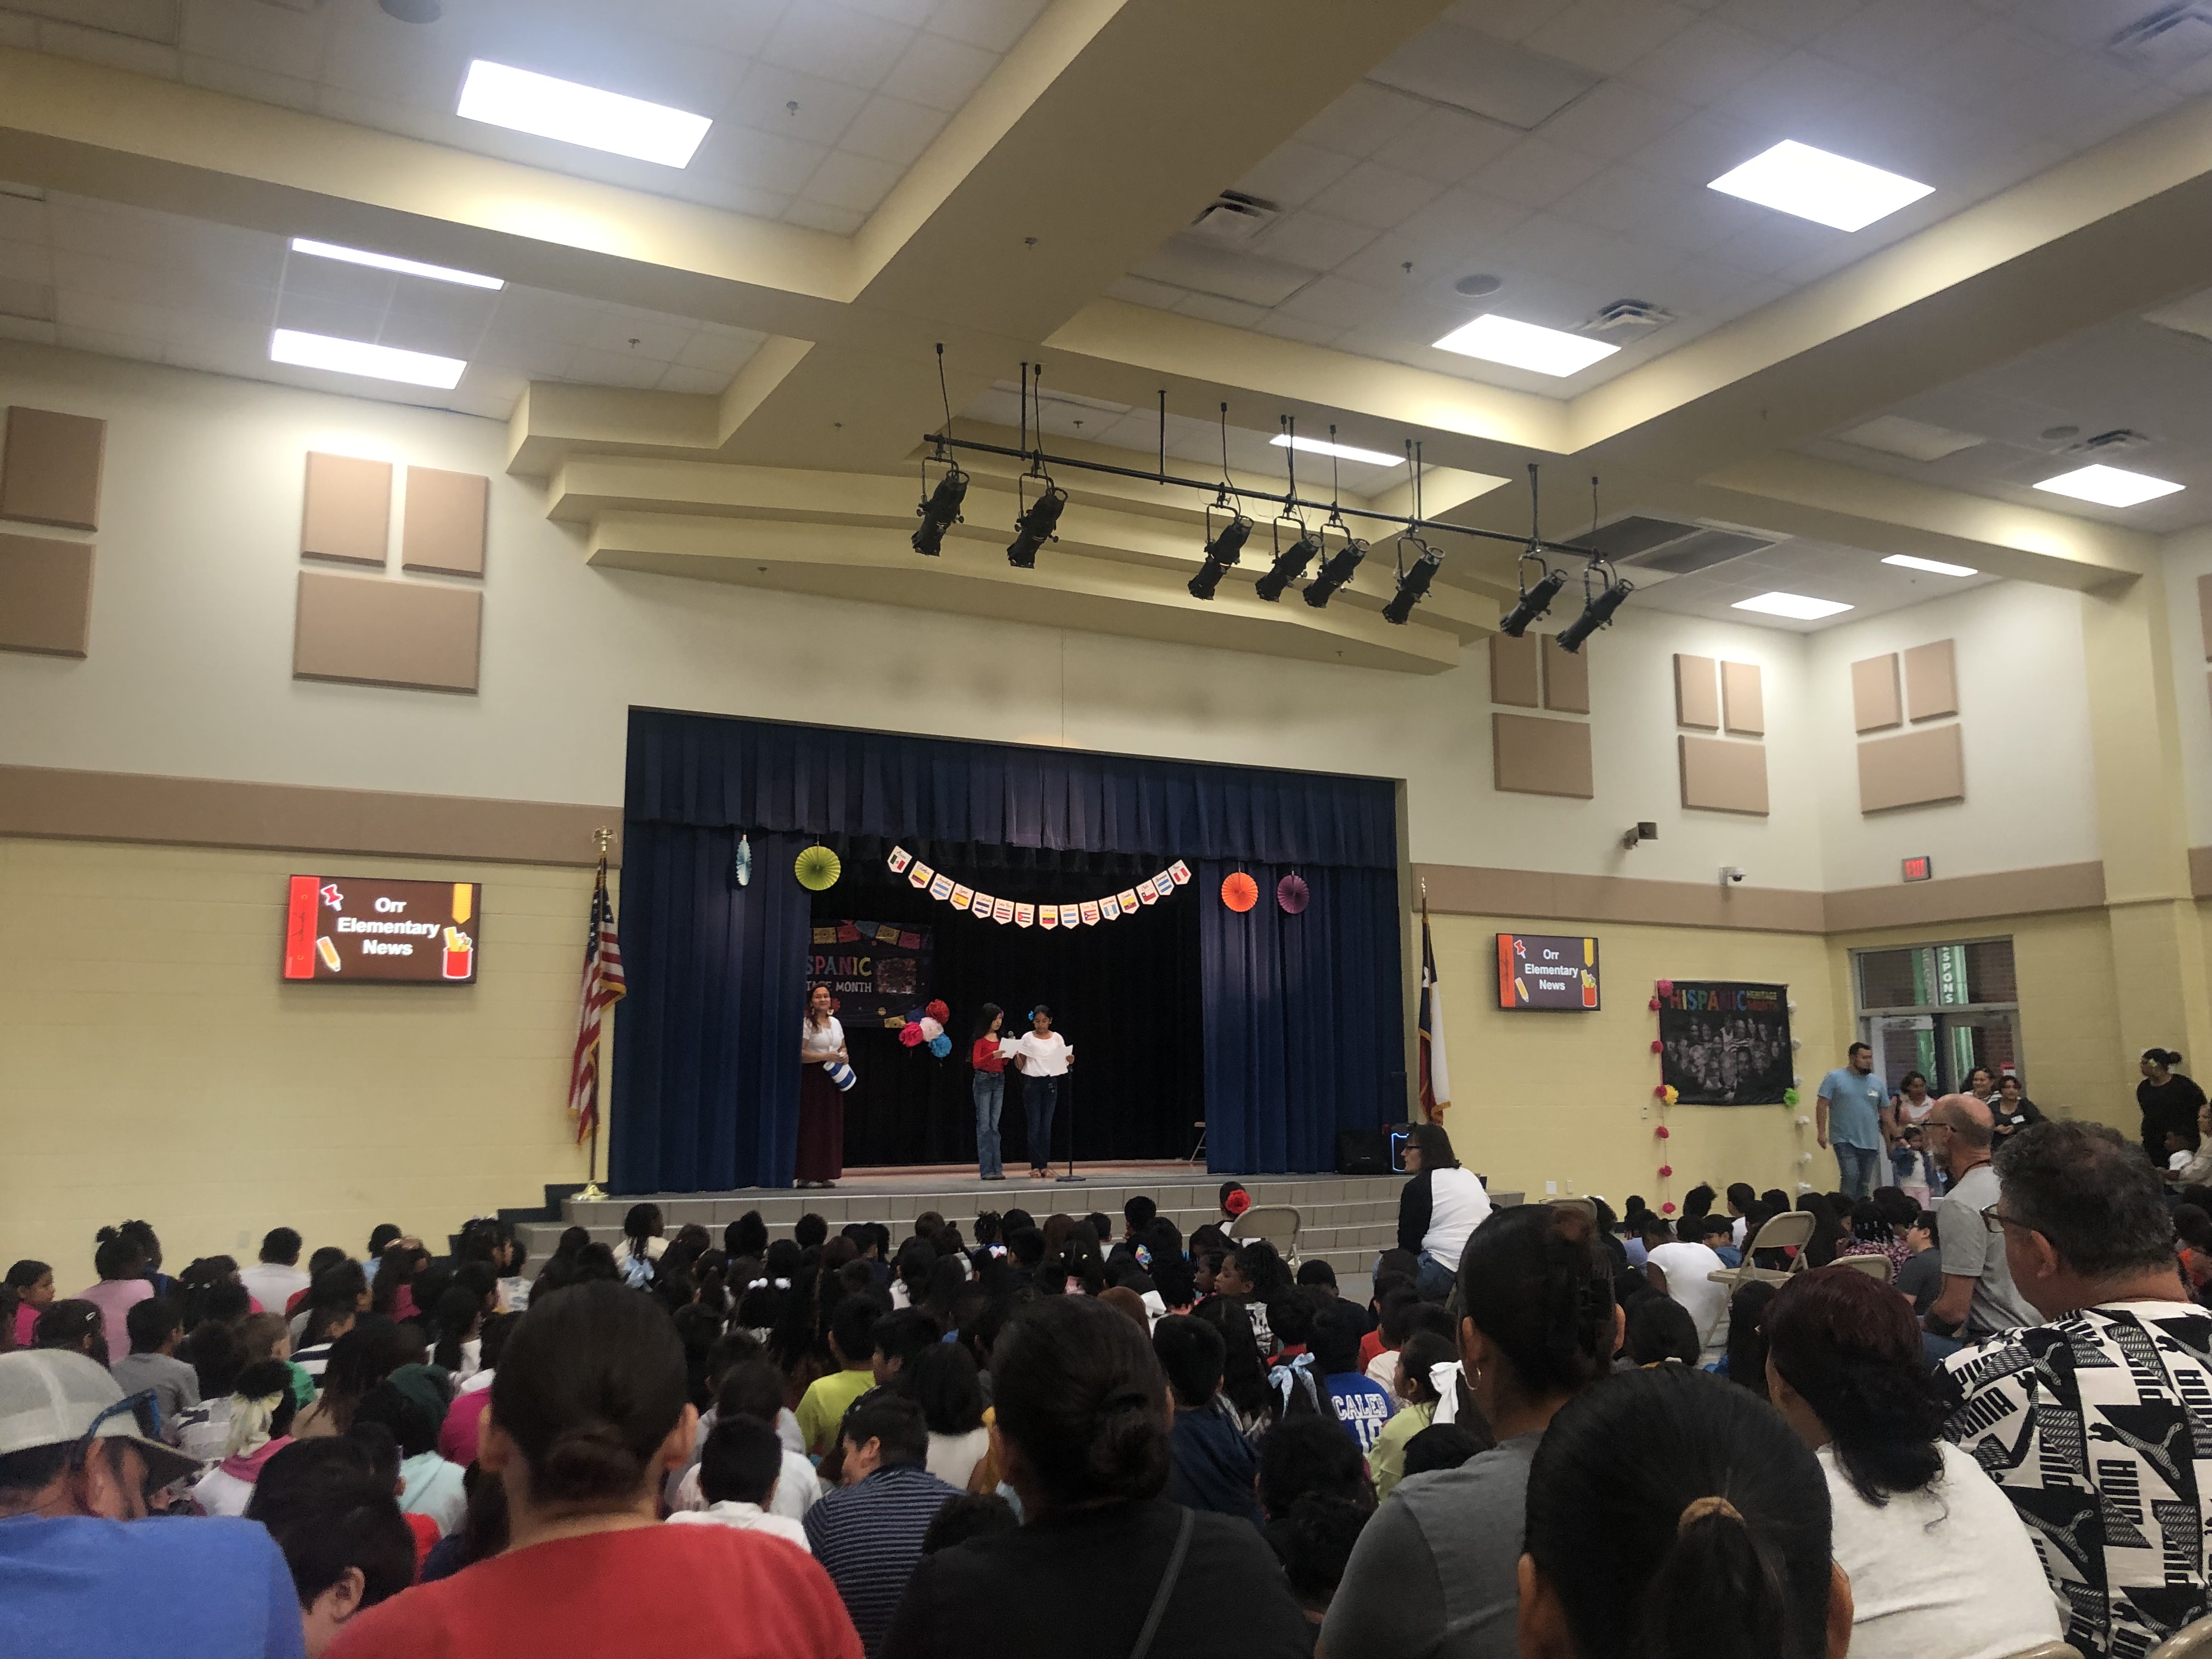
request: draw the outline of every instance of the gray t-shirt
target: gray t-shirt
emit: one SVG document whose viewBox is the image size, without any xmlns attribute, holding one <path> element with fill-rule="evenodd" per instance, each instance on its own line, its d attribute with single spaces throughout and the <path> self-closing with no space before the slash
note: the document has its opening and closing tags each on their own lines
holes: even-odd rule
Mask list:
<svg viewBox="0 0 2212 1659">
<path fill-rule="evenodd" d="M 1325 1652 L 1361 1659 L 1517 1659 L 1517 1562 L 1522 1548 L 1528 1475 L 1541 1434 L 1528 1434 L 1505 1442 L 1458 1468 L 1407 1477 L 1398 1485 L 1360 1534 L 1322 1627 L 1321 1645 Z"/>
<path fill-rule="evenodd" d="M 197 1371 L 191 1364 L 171 1356 L 151 1352 L 130 1353 L 113 1361 L 110 1373 L 127 1395 L 151 1389 L 156 1393 L 162 1439 L 174 1443 L 178 1437 L 178 1422 L 183 1413 L 201 1404 Z"/>
<path fill-rule="evenodd" d="M 1978 1279 L 1960 1337 L 1969 1342 L 2039 1322 L 2041 1316 L 2018 1294 L 2010 1274 L 2002 1237 L 1985 1225 L 1981 1212 L 1997 1203 L 2001 1185 L 1992 1167 L 1984 1163 L 1960 1179 L 1937 1205 L 1942 1274 Z"/>
</svg>

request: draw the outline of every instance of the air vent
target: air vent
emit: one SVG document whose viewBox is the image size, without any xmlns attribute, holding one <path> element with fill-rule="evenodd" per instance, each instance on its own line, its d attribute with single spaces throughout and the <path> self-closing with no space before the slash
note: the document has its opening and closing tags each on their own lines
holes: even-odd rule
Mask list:
<svg viewBox="0 0 2212 1659">
<path fill-rule="evenodd" d="M 1679 575 L 1699 571 L 1772 547 L 1781 538 L 1643 515 L 1629 515 L 1577 539 L 1577 544 L 1593 547 L 1619 565 Z"/>
<path fill-rule="evenodd" d="M 2195 60 L 2212 50 L 2212 9 L 2197 0 L 2179 0 L 2164 5 L 2118 31 L 2106 41 L 2109 51 L 2137 62 L 2168 67 Z"/>
<path fill-rule="evenodd" d="M 2063 453 L 2104 458 L 2137 451 L 2151 447 L 2156 441 L 2133 429 L 2118 428 L 2101 433 L 2067 446 Z"/>
<path fill-rule="evenodd" d="M 1234 191 L 1224 191 L 1194 219 L 1187 233 L 1212 242 L 1233 246 L 1247 244 L 1279 219 L 1281 210 L 1277 204 Z"/>
<path fill-rule="evenodd" d="M 1606 306 L 1577 330 L 1585 336 L 1615 341 L 1639 337 L 1674 321 L 1674 314 L 1651 302 L 1627 298 Z"/>
</svg>

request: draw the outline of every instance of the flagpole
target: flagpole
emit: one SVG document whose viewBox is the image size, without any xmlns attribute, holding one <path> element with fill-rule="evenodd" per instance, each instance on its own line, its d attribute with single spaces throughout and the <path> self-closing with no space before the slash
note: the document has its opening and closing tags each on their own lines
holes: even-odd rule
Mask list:
<svg viewBox="0 0 2212 1659">
<path fill-rule="evenodd" d="M 599 1061 L 604 1045 L 604 1023 L 601 1035 L 593 1040 L 593 1102 L 592 1128 L 588 1149 L 586 1184 L 574 1195 L 580 1201 L 600 1201 L 608 1196 L 596 1182 L 597 1153 L 604 1113 L 598 1109 L 604 1094 L 604 1074 Z M 594 830 L 601 867 L 603 871 L 613 832 L 604 826 Z"/>
</svg>

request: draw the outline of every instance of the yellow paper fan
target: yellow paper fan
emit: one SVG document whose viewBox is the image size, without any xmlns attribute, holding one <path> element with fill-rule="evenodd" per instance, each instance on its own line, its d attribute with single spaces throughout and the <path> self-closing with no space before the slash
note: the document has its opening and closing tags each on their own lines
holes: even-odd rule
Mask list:
<svg viewBox="0 0 2212 1659">
<path fill-rule="evenodd" d="M 813 891 L 825 890 L 836 884 L 842 872 L 841 863 L 836 854 L 829 848 L 817 844 L 805 848 L 797 858 L 794 867 L 797 879 L 803 887 Z"/>
</svg>

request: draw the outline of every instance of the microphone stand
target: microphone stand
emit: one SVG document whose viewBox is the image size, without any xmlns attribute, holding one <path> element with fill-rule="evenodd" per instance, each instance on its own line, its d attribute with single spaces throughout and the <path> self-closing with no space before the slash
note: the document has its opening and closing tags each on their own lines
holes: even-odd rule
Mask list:
<svg viewBox="0 0 2212 1659">
<path fill-rule="evenodd" d="M 1061 1080 L 1066 1097 L 1069 1139 L 1066 1174 L 1056 1178 L 1054 1184 L 1082 1184 L 1088 1179 L 1075 1173 L 1073 1152 L 1074 1133 L 1071 1070 L 1062 1074 Z"/>
</svg>

